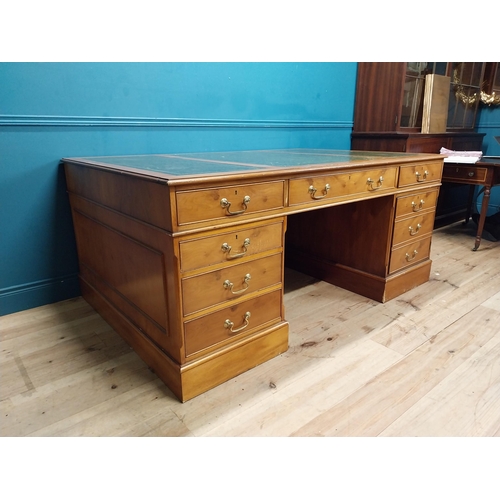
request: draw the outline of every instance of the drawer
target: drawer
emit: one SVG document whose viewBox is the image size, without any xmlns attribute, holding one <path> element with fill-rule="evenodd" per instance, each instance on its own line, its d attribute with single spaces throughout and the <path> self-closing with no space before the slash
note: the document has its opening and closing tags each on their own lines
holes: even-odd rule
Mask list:
<svg viewBox="0 0 500 500">
<path fill-rule="evenodd" d="M 433 211 L 409 218 L 397 221 L 394 226 L 393 245 L 397 245 L 401 243 L 422 237 L 423 235 L 432 233 L 434 222 L 435 211 Z"/>
<path fill-rule="evenodd" d="M 397 197 L 396 212 L 396 218 L 403 216 L 412 214 L 429 209 L 434 209 L 436 206 L 438 195 L 438 189 L 430 191 L 416 193 L 406 196 Z"/>
<path fill-rule="evenodd" d="M 341 197 L 358 194 L 376 192 L 387 190 L 394 189 L 396 184 L 397 167 L 369 170 L 355 171 L 325 176 L 319 176 L 294 179 L 290 180 L 289 195 L 289 201 L 290 205 L 295 205 L 305 203 L 313 203 L 317 201 L 324 201 Z"/>
<path fill-rule="evenodd" d="M 284 181 L 238 185 L 176 192 L 177 218 L 179 225 L 212 220 L 237 218 L 246 215 L 280 208 L 284 207 Z"/>
<path fill-rule="evenodd" d="M 264 258 L 245 262 L 214 271 L 182 279 L 183 312 L 185 316 L 209 307 L 221 304 L 225 302 L 263 289 L 281 283 L 283 274 L 282 265 L 282 252 Z"/>
<path fill-rule="evenodd" d="M 265 326 L 282 321 L 281 314 L 282 307 L 281 300 L 281 289 L 228 307 L 221 310 L 184 323 L 186 357 L 201 350 L 229 340 L 253 333 Z"/>
<path fill-rule="evenodd" d="M 445 165 L 443 169 L 443 180 L 450 181 L 450 182 L 457 181 L 466 181 L 472 183 L 476 182 L 479 183 L 485 183 L 486 181 L 488 169 L 481 167 L 476 167 L 471 165 L 463 166 L 449 165 Z"/>
<path fill-rule="evenodd" d="M 225 263 L 229 264 L 247 259 L 263 252 L 275 249 L 282 249 L 284 231 L 283 220 L 276 222 L 254 226 L 246 225 L 230 231 L 222 232 L 209 236 L 187 239 L 180 242 L 180 266 L 182 272 L 190 271 L 200 268 Z"/>
<path fill-rule="evenodd" d="M 403 187 L 418 184 L 423 184 L 433 182 L 438 182 L 441 180 L 441 176 L 443 165 L 443 161 L 438 162 L 417 164 L 413 165 L 400 166 L 399 187 Z"/>
<path fill-rule="evenodd" d="M 399 248 L 392 250 L 390 262 L 389 273 L 393 273 L 399 270 L 422 261 L 428 259 L 430 254 L 431 236 L 429 237 L 411 242 Z"/>
</svg>

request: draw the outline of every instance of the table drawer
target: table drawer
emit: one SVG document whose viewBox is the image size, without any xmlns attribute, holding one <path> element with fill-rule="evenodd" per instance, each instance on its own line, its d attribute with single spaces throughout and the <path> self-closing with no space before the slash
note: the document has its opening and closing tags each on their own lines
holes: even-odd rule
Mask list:
<svg viewBox="0 0 500 500">
<path fill-rule="evenodd" d="M 280 322 L 282 318 L 281 289 L 240 303 L 185 323 L 185 347 L 186 357 L 201 350 L 230 339 L 254 333 L 265 326 Z"/>
<path fill-rule="evenodd" d="M 188 315 L 212 306 L 221 304 L 225 302 L 263 289 L 281 283 L 283 274 L 282 263 L 282 252 L 263 258 L 227 267 L 214 271 L 182 279 L 183 313 Z"/>
<path fill-rule="evenodd" d="M 407 215 L 409 215 L 430 209 L 434 209 L 436 206 L 438 195 L 438 190 L 436 189 L 431 191 L 416 193 L 406 196 L 397 197 L 396 212 L 396 218 Z"/>
<path fill-rule="evenodd" d="M 227 219 L 236 218 L 246 215 L 280 208 L 284 207 L 284 181 L 248 184 L 182 191 L 176 192 L 177 214 L 178 225 L 180 225 L 217 219 Z"/>
<path fill-rule="evenodd" d="M 394 224 L 393 245 L 397 245 L 406 241 L 419 238 L 426 234 L 432 233 L 434 222 L 434 218 L 435 212 L 434 211 L 398 221 Z"/>
<path fill-rule="evenodd" d="M 354 171 L 326 176 L 319 176 L 294 179 L 290 180 L 289 195 L 289 201 L 290 205 L 294 205 L 306 203 L 312 203 L 352 195 L 365 193 L 378 192 L 386 190 L 394 189 L 396 184 L 397 167 L 370 170 Z"/>
<path fill-rule="evenodd" d="M 441 175 L 443 166 L 443 162 L 426 163 L 404 166 L 400 166 L 399 187 L 402 187 L 433 182 L 439 182 L 441 179 Z"/>
<path fill-rule="evenodd" d="M 190 271 L 204 267 L 222 264 L 230 264 L 244 260 L 266 251 L 283 248 L 284 223 L 282 219 L 277 222 L 252 226 L 246 225 L 230 231 L 218 232 L 213 235 L 183 240 L 180 244 L 180 267 L 182 272 Z"/>
<path fill-rule="evenodd" d="M 477 167 L 469 165 L 463 166 L 449 165 L 445 165 L 443 169 L 443 180 L 451 182 L 463 180 L 468 182 L 466 183 L 485 183 L 486 181 L 488 169 L 487 168 Z"/>
<path fill-rule="evenodd" d="M 422 261 L 428 259 L 430 254 L 431 236 L 415 241 L 396 249 L 392 249 L 389 271 L 389 273 L 393 273 L 399 270 Z"/>
</svg>

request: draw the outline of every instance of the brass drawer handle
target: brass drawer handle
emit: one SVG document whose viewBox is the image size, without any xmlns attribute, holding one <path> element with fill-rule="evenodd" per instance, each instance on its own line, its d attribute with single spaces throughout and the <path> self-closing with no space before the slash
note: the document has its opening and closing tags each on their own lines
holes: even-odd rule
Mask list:
<svg viewBox="0 0 500 500">
<path fill-rule="evenodd" d="M 250 245 L 250 238 L 246 238 L 243 243 L 242 248 L 243 251 L 239 253 L 234 254 L 230 254 L 232 247 L 227 243 L 223 243 L 221 247 L 221 248 L 223 252 L 227 252 L 226 259 L 226 260 L 230 260 L 242 257 L 246 254 L 248 246 Z"/>
<path fill-rule="evenodd" d="M 376 190 L 381 188 L 383 184 L 384 179 L 383 176 L 380 176 L 378 180 L 379 181 L 375 181 L 370 178 L 367 179 L 367 184 L 368 184 L 370 189 L 372 190 Z M 377 186 L 374 186 L 374 183 L 377 182 Z"/>
<path fill-rule="evenodd" d="M 226 215 L 238 215 L 242 214 L 247 210 L 249 202 L 250 202 L 250 196 L 246 195 L 243 199 L 242 203 L 243 209 L 239 211 L 233 212 L 230 211 L 231 204 L 232 203 L 227 200 L 227 198 L 222 198 L 220 202 L 221 207 L 226 209 Z"/>
<path fill-rule="evenodd" d="M 416 235 L 419 231 L 422 226 L 420 225 L 422 224 L 417 224 L 415 231 L 412 226 L 409 226 L 409 232 L 411 236 Z"/>
<path fill-rule="evenodd" d="M 330 189 L 331 188 L 329 184 L 328 183 L 324 186 L 326 187 L 322 190 L 323 194 L 322 196 L 315 196 L 315 194 L 317 191 L 317 190 L 313 185 L 309 186 L 308 192 L 310 193 L 312 199 L 317 200 L 323 199 L 323 198 L 327 196 L 328 192 Z"/>
<path fill-rule="evenodd" d="M 474 178 L 475 172 L 473 171 L 469 171 L 468 174 L 468 176 L 472 178 L 473 176 Z"/>
<path fill-rule="evenodd" d="M 429 173 L 426 169 L 423 174 L 423 176 L 418 172 L 419 171 L 415 172 L 417 182 L 422 182 L 426 180 Z"/>
<path fill-rule="evenodd" d="M 239 291 L 235 291 L 233 290 L 234 284 L 229 280 L 225 280 L 223 284 L 223 285 L 226 290 L 230 290 L 233 295 L 238 295 L 243 293 L 248 290 L 249 286 L 249 282 L 251 278 L 251 274 L 246 274 L 244 278 L 243 283 L 244 288 L 240 289 Z"/>
<path fill-rule="evenodd" d="M 405 255 L 406 261 L 410 262 L 411 261 L 415 258 L 418 253 L 418 251 L 416 250 L 414 250 L 412 255 L 410 256 L 407 252 Z"/>
<path fill-rule="evenodd" d="M 417 212 L 421 210 L 422 209 L 425 202 L 424 200 L 420 200 L 420 202 L 418 206 L 413 200 L 412 203 L 412 208 L 413 212 Z"/>
<path fill-rule="evenodd" d="M 227 319 L 225 320 L 224 324 L 224 328 L 228 329 L 233 333 L 237 333 L 241 331 L 246 328 L 249 324 L 249 319 L 251 315 L 251 313 L 247 311 L 244 315 L 244 324 L 240 327 L 236 329 L 234 329 L 234 324 L 231 320 Z"/>
</svg>

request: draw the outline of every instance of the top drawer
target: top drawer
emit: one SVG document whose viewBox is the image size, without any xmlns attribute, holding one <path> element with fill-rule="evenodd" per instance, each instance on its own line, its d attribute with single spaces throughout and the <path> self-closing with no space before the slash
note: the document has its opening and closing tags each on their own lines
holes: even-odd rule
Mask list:
<svg viewBox="0 0 500 500">
<path fill-rule="evenodd" d="M 181 191 L 176 192 L 177 212 L 178 225 L 221 219 L 228 219 L 241 217 L 250 214 L 284 207 L 284 181 L 248 184 Z"/>
<path fill-rule="evenodd" d="M 485 183 L 488 169 L 483 167 L 476 167 L 471 165 L 463 166 L 449 165 L 445 165 L 443 169 L 443 180 L 452 181 L 466 181 L 471 183 L 475 182 L 480 183 Z"/>
<path fill-rule="evenodd" d="M 325 201 L 332 200 L 336 198 L 365 193 L 368 195 L 373 192 L 377 192 L 394 189 L 396 184 L 397 167 L 368 170 L 354 171 L 324 176 L 309 177 L 290 180 L 290 186 L 289 201 L 290 205 L 295 205 L 305 203 L 312 203 L 316 201 Z"/>
<path fill-rule="evenodd" d="M 399 187 L 403 187 L 418 184 L 423 184 L 433 182 L 439 182 L 441 179 L 443 165 L 442 161 L 437 161 L 439 162 L 417 164 L 413 165 L 400 166 Z"/>
</svg>

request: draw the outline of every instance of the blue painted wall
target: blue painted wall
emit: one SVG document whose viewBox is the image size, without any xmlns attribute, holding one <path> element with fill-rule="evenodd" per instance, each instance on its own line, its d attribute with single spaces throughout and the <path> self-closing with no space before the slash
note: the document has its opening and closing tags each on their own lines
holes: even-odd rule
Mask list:
<svg viewBox="0 0 500 500">
<path fill-rule="evenodd" d="M 500 137 L 500 106 L 485 106 L 481 105 L 478 123 L 478 132 L 486 134 L 483 140 L 483 155 L 496 156 L 500 157 L 500 145 L 495 139 L 495 137 Z M 492 187 L 488 210 L 488 217 L 500 211 L 500 186 Z M 480 210 L 480 205 L 482 201 L 482 195 L 479 195 L 477 202 L 477 209 Z"/>
<path fill-rule="evenodd" d="M 72 225 L 64 178 L 59 162 L 62 157 L 80 156 L 296 147 L 350 149 L 357 63 L 0 63 L 0 315 L 34 307 L 79 295 L 77 276 L 78 268 Z"/>
</svg>

